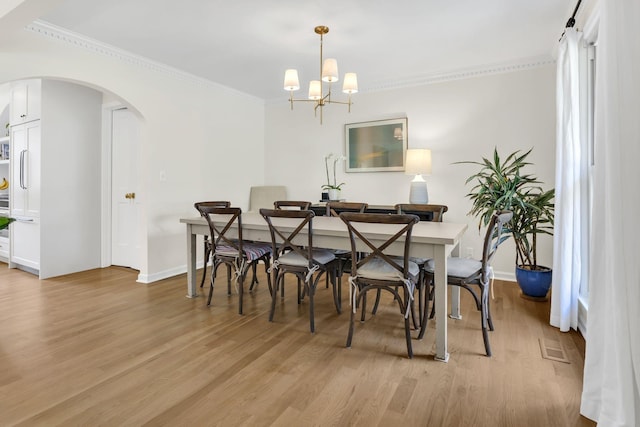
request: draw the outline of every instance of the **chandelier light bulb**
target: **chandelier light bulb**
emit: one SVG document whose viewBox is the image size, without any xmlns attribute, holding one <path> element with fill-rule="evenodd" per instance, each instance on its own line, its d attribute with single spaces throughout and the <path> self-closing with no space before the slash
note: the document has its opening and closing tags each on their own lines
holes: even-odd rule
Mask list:
<svg viewBox="0 0 640 427">
<path fill-rule="evenodd" d="M 344 77 L 343 88 L 343 92 L 349 94 L 357 93 L 358 91 L 357 77 L 356 73 L 346 73 Z"/>
<path fill-rule="evenodd" d="M 297 70 L 293 69 L 288 69 L 285 71 L 284 84 L 284 89 L 288 91 L 295 91 L 300 89 L 298 74 Z"/>
<path fill-rule="evenodd" d="M 337 82 L 339 79 L 337 60 L 333 58 L 329 58 L 324 60 L 322 72 L 322 80 L 330 83 Z"/>
<path fill-rule="evenodd" d="M 319 100 L 322 98 L 321 89 L 321 82 L 318 80 L 314 80 L 309 83 L 309 89 L 308 98 L 311 100 Z"/>
</svg>

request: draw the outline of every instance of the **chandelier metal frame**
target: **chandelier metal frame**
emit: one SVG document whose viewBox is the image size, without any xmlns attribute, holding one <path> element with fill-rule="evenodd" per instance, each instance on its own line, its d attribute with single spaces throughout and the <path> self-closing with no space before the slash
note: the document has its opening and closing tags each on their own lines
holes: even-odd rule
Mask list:
<svg viewBox="0 0 640 427">
<path fill-rule="evenodd" d="M 351 95 L 358 91 L 357 84 L 357 77 L 355 73 L 346 73 L 343 85 L 343 92 L 348 95 L 348 101 L 341 101 L 332 99 L 331 85 L 339 80 L 337 69 L 337 61 L 334 59 L 323 60 L 323 51 L 324 35 L 329 32 L 329 28 L 323 25 L 314 27 L 314 32 L 320 36 L 320 79 L 310 82 L 308 99 L 297 99 L 293 97 L 293 92 L 300 89 L 297 70 L 293 69 L 289 69 L 285 71 L 284 89 L 289 91 L 290 108 L 293 110 L 294 102 L 315 102 L 314 113 L 316 117 L 320 112 L 320 124 L 323 124 L 323 109 L 325 105 L 332 104 L 342 104 L 348 106 L 348 112 L 350 113 L 352 104 Z M 325 85 L 322 83 L 328 83 L 328 92 L 324 94 Z"/>
</svg>

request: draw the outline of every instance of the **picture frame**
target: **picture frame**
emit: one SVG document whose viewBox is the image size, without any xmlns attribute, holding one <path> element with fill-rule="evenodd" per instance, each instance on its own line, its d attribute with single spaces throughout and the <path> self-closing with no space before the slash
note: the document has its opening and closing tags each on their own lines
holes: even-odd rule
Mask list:
<svg viewBox="0 0 640 427">
<path fill-rule="evenodd" d="M 375 172 L 404 171 L 407 146 L 407 129 L 408 121 L 406 117 L 401 118 L 355 123 L 345 125 L 345 171 L 349 173 L 354 172 Z"/>
</svg>

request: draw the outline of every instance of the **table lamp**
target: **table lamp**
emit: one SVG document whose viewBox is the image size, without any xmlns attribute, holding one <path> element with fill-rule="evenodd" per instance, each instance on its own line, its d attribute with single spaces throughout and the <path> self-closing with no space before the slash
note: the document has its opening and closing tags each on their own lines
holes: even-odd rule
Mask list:
<svg viewBox="0 0 640 427">
<path fill-rule="evenodd" d="M 428 204 L 428 192 L 426 182 L 422 176 L 423 175 L 431 175 L 431 150 L 427 149 L 407 149 L 406 154 L 405 174 L 410 175 L 415 175 L 414 179 L 411 181 L 410 194 L 410 203 L 415 204 Z"/>
</svg>

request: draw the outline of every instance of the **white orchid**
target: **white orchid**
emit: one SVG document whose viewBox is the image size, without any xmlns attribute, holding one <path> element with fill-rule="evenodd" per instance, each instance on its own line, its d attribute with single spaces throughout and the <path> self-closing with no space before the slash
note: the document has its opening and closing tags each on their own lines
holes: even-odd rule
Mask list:
<svg viewBox="0 0 640 427">
<path fill-rule="evenodd" d="M 322 189 L 335 189 L 340 190 L 341 186 L 345 184 L 344 182 L 337 184 L 336 173 L 336 164 L 340 161 L 344 161 L 347 157 L 333 153 L 329 153 L 324 157 L 325 163 L 325 168 L 327 179 L 327 184 L 322 186 Z M 329 160 L 333 160 L 332 164 L 333 182 L 331 184 L 329 169 Z"/>
</svg>

